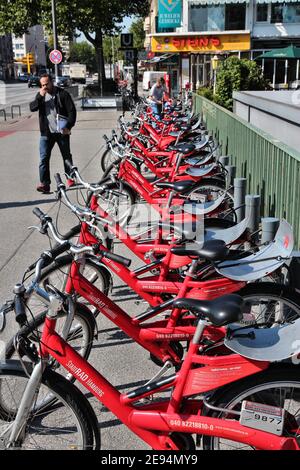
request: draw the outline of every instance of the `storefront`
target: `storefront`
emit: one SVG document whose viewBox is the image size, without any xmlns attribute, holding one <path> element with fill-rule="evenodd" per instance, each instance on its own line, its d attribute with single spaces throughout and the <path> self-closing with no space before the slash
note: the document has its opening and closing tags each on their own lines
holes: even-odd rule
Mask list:
<svg viewBox="0 0 300 470">
<path fill-rule="evenodd" d="M 220 57 L 229 53 L 235 52 L 239 53 L 250 50 L 250 32 L 239 33 L 217 32 L 207 32 L 203 34 L 199 33 L 190 33 L 179 35 L 156 35 L 152 37 L 151 44 L 151 51 L 157 55 L 169 53 L 173 53 L 178 59 L 178 68 L 172 67 L 172 74 L 179 75 L 178 88 L 180 89 L 184 88 L 188 82 L 192 84 L 193 89 L 199 86 L 208 84 L 211 79 L 211 61 L 212 57 L 216 56 Z"/>
</svg>

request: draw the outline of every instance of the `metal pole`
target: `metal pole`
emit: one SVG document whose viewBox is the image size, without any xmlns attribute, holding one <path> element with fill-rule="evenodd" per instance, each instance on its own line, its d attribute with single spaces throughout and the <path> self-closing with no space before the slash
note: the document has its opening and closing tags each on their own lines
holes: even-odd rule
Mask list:
<svg viewBox="0 0 300 470">
<path fill-rule="evenodd" d="M 52 4 L 52 19 L 53 33 L 54 49 L 57 49 L 58 47 L 57 27 L 56 24 L 56 7 L 55 0 L 51 0 Z M 58 64 L 55 64 L 55 81 L 57 80 L 58 74 Z"/>
<path fill-rule="evenodd" d="M 134 48 L 134 94 L 137 99 L 138 96 L 138 49 L 136 48 Z"/>
<path fill-rule="evenodd" d="M 261 220 L 262 226 L 261 244 L 272 242 L 270 241 L 274 240 L 274 239 L 280 223 L 280 220 L 277 218 L 267 217 L 269 218 L 262 218 Z"/>
<path fill-rule="evenodd" d="M 113 77 L 110 77 L 114 79 L 115 77 L 114 71 L 115 69 L 115 62 L 114 49 L 114 45 L 113 38 L 111 35 L 111 39 L 112 55 L 112 63 Z"/>
<path fill-rule="evenodd" d="M 288 60 L 285 60 L 285 71 L 284 84 L 286 85 L 288 81 Z"/>
<path fill-rule="evenodd" d="M 299 80 L 299 65 L 300 61 L 298 60 L 297 59 L 296 70 L 296 80 Z"/>
<path fill-rule="evenodd" d="M 225 170 L 226 169 L 228 173 L 227 172 L 226 178 L 227 186 L 232 186 L 233 184 L 234 179 L 236 174 L 236 167 L 231 165 L 227 165 L 229 166 L 225 166 Z"/>
<path fill-rule="evenodd" d="M 275 58 L 274 60 L 273 69 L 273 89 L 275 89 L 276 77 L 276 66 L 277 62 Z"/>
<path fill-rule="evenodd" d="M 260 196 L 258 195 L 246 195 L 245 202 L 246 200 L 246 216 L 249 220 L 248 225 L 248 227 L 251 233 L 257 232 L 259 227 L 260 215 Z M 258 233 L 253 236 L 253 240 L 257 241 L 258 239 Z"/>
<path fill-rule="evenodd" d="M 246 191 L 247 179 L 245 178 L 235 178 L 234 181 L 234 207 L 237 217 L 237 223 L 241 222 L 245 217 L 245 199 Z"/>
<path fill-rule="evenodd" d="M 219 157 L 219 161 L 224 167 L 228 165 L 229 165 L 229 156 L 221 156 Z"/>
</svg>

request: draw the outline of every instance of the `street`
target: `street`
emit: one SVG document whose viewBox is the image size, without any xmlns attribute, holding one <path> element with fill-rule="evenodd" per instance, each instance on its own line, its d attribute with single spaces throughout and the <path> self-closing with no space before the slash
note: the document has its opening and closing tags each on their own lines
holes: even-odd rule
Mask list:
<svg viewBox="0 0 300 470">
<path fill-rule="evenodd" d="M 32 88 L 28 88 L 28 84 L 23 82 L 17 82 L 9 84 L 5 84 L 2 82 L 0 82 L 0 108 L 6 109 L 10 115 L 10 109 L 12 105 L 20 105 L 22 114 L 28 113 L 29 109 L 29 102 L 33 100 L 35 96 L 38 91 L 37 87 Z"/>
</svg>

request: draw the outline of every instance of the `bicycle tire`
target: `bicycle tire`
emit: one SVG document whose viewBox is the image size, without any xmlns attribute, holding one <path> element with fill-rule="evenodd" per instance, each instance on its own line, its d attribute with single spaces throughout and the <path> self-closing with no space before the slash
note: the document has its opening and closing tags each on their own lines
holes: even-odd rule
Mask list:
<svg viewBox="0 0 300 470">
<path fill-rule="evenodd" d="M 74 326 L 68 334 L 67 341 L 81 356 L 87 360 L 90 354 L 92 347 L 96 329 L 96 322 L 90 310 L 83 305 L 77 304 L 77 306 L 73 322 Z M 43 325 L 46 317 L 46 310 L 29 322 L 19 330 L 18 334 L 25 338 L 30 339 L 32 343 L 37 343 L 41 336 L 39 328 Z M 23 357 L 22 351 L 16 352 L 15 347 L 14 336 L 6 344 L 5 355 L 5 359 L 9 360 L 13 358 L 18 358 Z M 62 374 L 69 381 L 73 383 L 76 379 L 72 374 L 65 371 L 56 361 L 52 361 L 51 366 L 58 373 Z M 43 409 L 50 407 L 55 403 L 55 399 L 50 394 L 43 402 Z M 4 418 L 5 415 L 8 420 L 8 414 L 14 414 L 13 410 L 6 412 L 0 399 L 0 415 Z M 78 347 L 78 340 L 82 337 L 83 339 Z M 64 319 L 66 315 L 61 315 L 60 319 Z M 59 332 L 59 327 L 57 329 Z"/>
<path fill-rule="evenodd" d="M 273 365 L 267 370 L 241 380 L 230 385 L 221 391 L 217 391 L 215 396 L 211 398 L 210 403 L 214 406 L 225 409 L 240 411 L 242 401 L 246 400 L 261 403 L 265 405 L 276 406 L 283 405 L 290 400 L 289 394 L 297 388 L 297 403 L 299 403 L 300 384 L 299 371 L 297 367 L 290 365 L 281 365 Z M 225 440 L 222 444 L 222 438 L 211 436 L 203 436 L 203 450 L 255 450 L 251 447 L 245 449 L 245 445 L 235 441 Z M 292 406 L 290 406 L 288 412 L 289 419 L 285 420 L 286 426 L 283 431 L 283 435 L 291 437 L 291 414 Z M 229 412 L 208 410 L 205 414 L 205 416 L 224 418 Z M 300 428 L 293 431 L 293 435 L 299 435 Z M 230 419 L 238 419 L 235 415 L 230 414 Z M 280 393 L 275 393 L 276 388 L 280 389 Z M 285 399 L 283 404 L 282 400 L 283 395 Z M 299 405 L 297 405 L 297 410 L 299 409 Z"/>
<path fill-rule="evenodd" d="M 69 268 L 74 259 L 72 255 L 65 255 L 58 258 L 48 267 L 42 271 L 41 280 L 41 285 L 43 284 L 50 283 L 60 291 L 64 292 L 64 289 L 67 277 L 69 273 Z M 96 259 L 87 256 L 85 259 L 85 265 L 82 272 L 93 284 L 97 283 L 98 288 L 107 296 L 112 286 L 112 277 L 109 270 Z M 80 296 L 77 301 L 89 306 L 88 302 Z M 91 307 L 95 318 L 100 313 L 95 307 Z M 89 268 L 95 274 L 88 276 Z M 51 274 L 53 279 L 57 279 L 57 281 L 51 280 Z M 30 309 L 32 304 L 29 303 Z M 94 277 L 97 276 L 97 279 Z M 54 278 L 55 272 L 56 274 Z"/>
<path fill-rule="evenodd" d="M 258 282 L 254 283 L 251 283 L 247 285 L 239 291 L 237 293 L 245 299 L 246 304 L 245 308 L 247 309 L 247 299 L 255 298 L 255 296 L 263 300 L 262 306 L 269 302 L 272 309 L 266 312 L 266 309 L 260 313 L 259 321 L 256 323 L 267 323 L 267 325 L 272 326 L 276 321 L 289 322 L 293 321 L 300 317 L 300 294 L 291 288 L 282 284 L 270 282 Z M 281 318 L 279 318 L 279 314 L 274 305 L 276 301 L 282 301 L 285 306 L 284 312 L 280 309 Z"/>
<path fill-rule="evenodd" d="M 46 394 L 50 393 L 56 396 L 57 404 L 56 409 L 51 409 L 48 414 L 44 410 L 32 408 L 26 424 L 25 436 L 22 443 L 15 443 L 24 449 L 25 439 L 28 439 L 28 449 L 38 448 L 45 450 L 46 446 L 52 450 L 86 450 L 99 449 L 101 445 L 100 434 L 100 429 L 94 424 L 98 421 L 88 401 L 78 388 L 58 374 L 47 367 L 42 378 L 42 383 L 38 390 L 41 394 L 41 388 L 45 389 Z M 4 402 L 4 393 L 7 401 L 12 400 L 15 404 L 19 403 L 25 388 L 28 378 L 20 364 L 19 365 L 14 361 L 10 361 L 0 365 L 0 384 L 1 402 Z M 76 445 L 71 442 L 71 430 L 78 428 L 80 436 L 80 446 Z M 16 417 L 12 414 L 8 423 L 0 414 L 0 427 L 3 433 Z M 65 434 L 67 437 L 67 442 L 62 446 L 53 445 L 53 439 L 63 439 Z M 54 433 L 54 422 L 56 427 L 59 418 L 62 422 L 62 428 L 57 428 L 58 432 Z M 5 437 L 2 433 L 2 444 L 5 448 Z M 15 450 L 18 447 L 11 447 Z M 55 419 L 55 414 L 59 417 Z"/>
<path fill-rule="evenodd" d="M 118 157 L 117 157 L 112 153 L 110 148 L 107 148 L 102 154 L 100 158 L 100 162 L 101 170 L 102 170 L 104 174 L 105 172 L 109 166 L 111 166 L 114 161 L 118 159 Z"/>
</svg>

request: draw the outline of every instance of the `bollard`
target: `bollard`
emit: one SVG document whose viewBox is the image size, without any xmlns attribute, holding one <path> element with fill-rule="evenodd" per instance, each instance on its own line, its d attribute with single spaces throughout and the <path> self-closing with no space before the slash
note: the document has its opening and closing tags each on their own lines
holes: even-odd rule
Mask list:
<svg viewBox="0 0 300 470">
<path fill-rule="evenodd" d="M 263 218 L 261 219 L 262 227 L 261 242 L 262 244 L 271 242 L 274 239 L 280 223 L 280 221 L 278 218 L 268 217 L 267 218 Z"/>
<path fill-rule="evenodd" d="M 249 218 L 248 227 L 251 233 L 257 232 L 259 228 L 260 216 L 260 205 L 261 199 L 259 195 L 246 195 L 245 201 L 246 205 L 246 218 Z M 253 240 L 256 241 L 258 240 L 258 233 L 255 233 L 255 235 L 253 235 Z"/>
<path fill-rule="evenodd" d="M 221 164 L 225 167 L 227 165 L 229 165 L 229 158 L 231 157 L 227 156 L 220 156 L 219 159 L 218 159 Z"/>
<path fill-rule="evenodd" d="M 241 222 L 245 217 L 245 201 L 246 191 L 247 179 L 245 178 L 235 178 L 234 181 L 234 208 L 236 213 L 237 219 L 237 223 Z"/>
<path fill-rule="evenodd" d="M 228 187 L 233 185 L 233 183 L 236 173 L 236 167 L 231 165 L 227 165 L 229 166 L 225 166 L 225 168 L 227 171 L 226 180 L 227 184 L 227 188 Z"/>
</svg>

